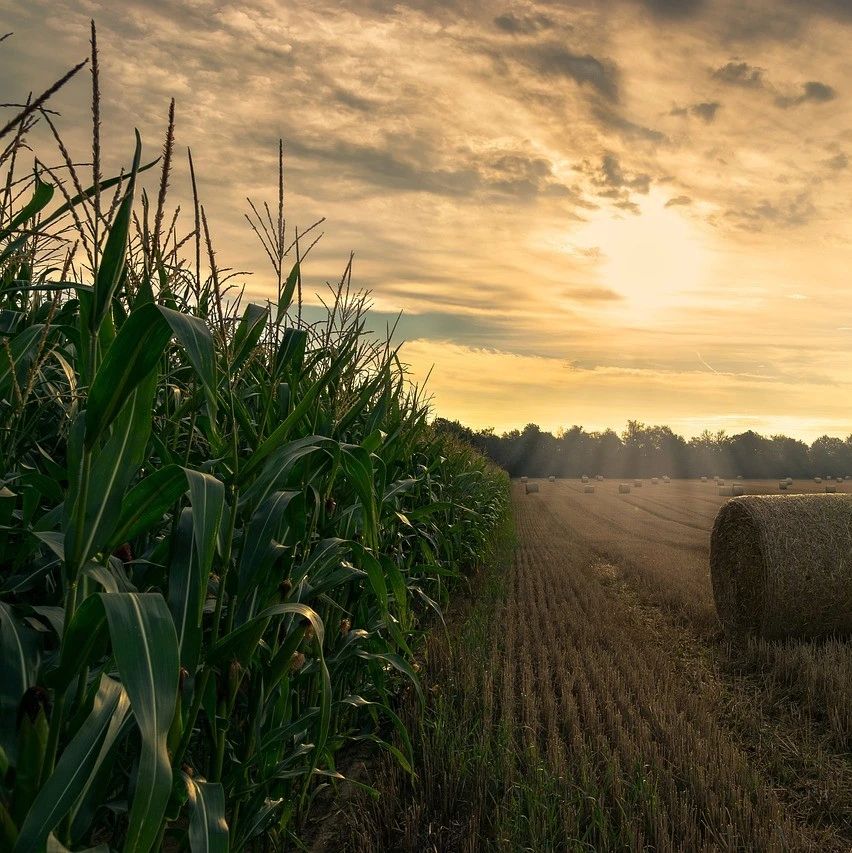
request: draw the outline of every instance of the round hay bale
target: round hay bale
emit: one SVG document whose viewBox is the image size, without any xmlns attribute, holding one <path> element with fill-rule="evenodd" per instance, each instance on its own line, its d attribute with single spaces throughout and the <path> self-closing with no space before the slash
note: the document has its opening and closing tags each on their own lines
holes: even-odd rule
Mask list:
<svg viewBox="0 0 852 853">
<path fill-rule="evenodd" d="M 539 491 L 539 483 L 525 483 L 525 494 L 538 493 Z"/>
<path fill-rule="evenodd" d="M 721 479 L 717 479 L 716 484 L 717 482 L 717 486 L 725 486 L 725 481 Z"/>
<path fill-rule="evenodd" d="M 522 484 L 526 484 L 528 482 L 528 478 L 527 476 L 523 476 L 519 479 Z"/>
<path fill-rule="evenodd" d="M 729 497 L 733 496 L 733 487 L 731 486 L 720 485 L 718 489 L 718 496 L 724 496 Z"/>
<path fill-rule="evenodd" d="M 783 491 L 785 491 L 788 489 L 788 485 L 786 481 L 785 479 L 785 481 L 781 481 L 779 484 L 779 489 Z"/>
<path fill-rule="evenodd" d="M 740 496 L 744 495 L 744 487 L 741 485 L 736 485 L 736 484 L 731 487 L 733 496 Z"/>
<path fill-rule="evenodd" d="M 659 481 L 660 480 L 656 477 L 652 477 L 651 480 L 651 484 L 654 485 L 658 485 Z"/>
<path fill-rule="evenodd" d="M 814 481 L 817 485 L 818 484 L 822 483 L 822 478 L 817 476 L 818 477 L 814 477 Z"/>
<path fill-rule="evenodd" d="M 830 494 L 835 494 L 837 490 L 836 486 L 834 485 L 826 485 L 825 488 L 825 493 Z"/>
<path fill-rule="evenodd" d="M 625 483 L 620 483 L 618 489 L 619 494 L 629 494 L 631 490 L 630 484 Z"/>
<path fill-rule="evenodd" d="M 842 483 L 844 478 L 838 477 L 835 479 L 835 482 L 840 483 Z"/>
<path fill-rule="evenodd" d="M 706 483 L 708 480 L 709 479 L 705 476 L 701 476 L 700 479 L 700 480 L 702 483 Z"/>
<path fill-rule="evenodd" d="M 710 565 L 712 585 L 717 611 L 724 628 L 733 635 L 756 634 L 768 639 L 852 634 L 852 496 L 811 495 L 785 497 L 764 495 L 740 497 L 727 502 L 717 515 L 711 535 Z"/>
<path fill-rule="evenodd" d="M 585 484 L 589 482 L 589 477 L 586 475 L 582 475 L 581 480 L 582 483 Z"/>
<path fill-rule="evenodd" d="M 642 481 L 639 479 L 635 479 L 633 482 L 633 486 L 637 488 L 642 487 Z"/>
<path fill-rule="evenodd" d="M 791 477 L 787 477 L 786 479 L 786 483 L 789 485 L 793 485 L 793 480 Z"/>
<path fill-rule="evenodd" d="M 664 484 L 670 483 L 670 478 L 668 475 L 664 475 L 662 479 Z"/>
<path fill-rule="evenodd" d="M 593 485 L 588 484 L 584 486 L 584 493 L 587 494 L 591 494 L 595 493 L 595 486 Z"/>
<path fill-rule="evenodd" d="M 596 480 L 602 482 L 604 479 L 603 475 L 599 475 L 601 474 L 597 475 L 596 476 Z"/>
<path fill-rule="evenodd" d="M 548 476 L 548 480 L 550 483 L 554 483 L 556 479 L 557 478 L 553 475 Z"/>
</svg>

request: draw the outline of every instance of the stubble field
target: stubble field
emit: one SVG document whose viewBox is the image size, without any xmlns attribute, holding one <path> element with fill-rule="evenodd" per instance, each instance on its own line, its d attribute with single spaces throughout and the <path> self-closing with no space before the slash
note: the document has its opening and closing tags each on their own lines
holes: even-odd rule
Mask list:
<svg viewBox="0 0 852 853">
<path fill-rule="evenodd" d="M 580 779 L 590 776 L 609 802 L 601 807 L 616 823 L 626 820 L 626 841 L 667 849 L 851 849 L 852 838 L 852 644 L 840 641 L 729 644 L 717 626 L 709 575 L 709 534 L 717 511 L 725 501 L 712 482 L 684 481 L 649 483 L 619 495 L 617 481 L 597 483 L 594 495 L 585 493 L 581 482 L 540 482 L 540 493 L 526 495 L 521 484 L 514 485 L 518 547 L 513 567 L 508 622 L 518 628 L 507 636 L 504 700 L 500 712 L 523 720 L 526 737 L 546 754 L 553 767 L 575 768 L 580 757 Z M 775 493 L 778 482 L 744 482 L 746 494 Z M 795 482 L 790 493 L 824 491 L 819 483 Z M 520 696 L 509 687 L 518 681 L 525 686 Z M 595 757 L 591 768 L 581 766 L 588 755 Z"/>
</svg>

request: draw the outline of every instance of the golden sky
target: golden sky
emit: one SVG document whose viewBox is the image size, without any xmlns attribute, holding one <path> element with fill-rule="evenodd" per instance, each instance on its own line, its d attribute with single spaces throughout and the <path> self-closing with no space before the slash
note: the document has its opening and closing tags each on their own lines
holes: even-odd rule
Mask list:
<svg viewBox="0 0 852 853">
<path fill-rule="evenodd" d="M 261 255 L 242 216 L 246 196 L 273 201 L 277 138 L 286 140 L 288 221 L 303 227 L 324 214 L 326 233 L 305 273 L 312 292 L 340 275 L 350 248 L 356 251 L 355 280 L 373 291 L 376 328 L 403 309 L 404 355 L 418 377 L 435 365 L 428 383 L 440 415 L 502 430 L 535 421 L 547 430 L 578 423 L 589 429 L 622 428 L 628 417 L 667 425 L 688 436 L 707 429 L 783 431 L 805 438 L 851 432 L 852 318 L 849 278 L 852 256 L 852 113 L 850 105 L 852 6 L 847 0 L 587 0 L 573 3 L 283 2 L 276 0 L 106 3 L 89 0 L 0 0 L 0 30 L 16 33 L 1 46 L 0 102 L 23 98 L 86 54 L 89 17 L 99 24 L 107 147 L 116 165 L 129 159 L 134 124 L 153 153 L 159 149 L 169 97 L 177 98 L 177 145 L 192 147 L 221 261 L 258 272 L 246 281 L 256 299 L 271 294 Z M 77 80 L 55 101 L 73 148 L 85 153 L 86 82 Z M 174 176 L 175 201 L 186 200 L 187 173 L 181 162 Z"/>
</svg>

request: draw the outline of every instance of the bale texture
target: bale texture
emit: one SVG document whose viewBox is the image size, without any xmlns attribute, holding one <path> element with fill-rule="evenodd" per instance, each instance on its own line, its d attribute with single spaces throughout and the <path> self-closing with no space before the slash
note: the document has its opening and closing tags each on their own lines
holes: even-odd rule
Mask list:
<svg viewBox="0 0 852 853">
<path fill-rule="evenodd" d="M 718 489 L 718 496 L 725 496 L 729 497 L 733 495 L 733 487 L 731 486 L 720 485 Z"/>
<path fill-rule="evenodd" d="M 710 569 L 716 608 L 723 626 L 732 635 L 754 634 L 769 639 L 852 634 L 852 496 L 800 495 L 786 497 L 762 495 L 734 498 L 722 507 L 716 518 L 711 536 Z"/>
<path fill-rule="evenodd" d="M 595 486 L 591 485 L 585 485 L 584 488 L 584 493 L 588 494 L 592 494 L 595 493 Z"/>
<path fill-rule="evenodd" d="M 786 481 L 781 481 L 779 484 L 779 489 L 783 491 L 785 491 L 788 489 L 788 485 Z"/>
<path fill-rule="evenodd" d="M 539 491 L 539 483 L 525 483 L 525 494 L 538 493 Z"/>
<path fill-rule="evenodd" d="M 735 496 L 742 496 L 744 493 L 744 486 L 736 484 L 731 487 L 732 489 L 732 494 Z"/>
<path fill-rule="evenodd" d="M 633 486 L 639 488 L 637 487 L 642 487 L 642 481 L 638 479 L 634 479 Z"/>
<path fill-rule="evenodd" d="M 832 485 L 826 485 L 825 488 L 825 492 L 829 494 L 833 494 L 837 492 L 836 486 Z"/>
<path fill-rule="evenodd" d="M 618 489 L 619 494 L 629 494 L 631 490 L 630 485 L 625 483 L 620 483 Z"/>
</svg>

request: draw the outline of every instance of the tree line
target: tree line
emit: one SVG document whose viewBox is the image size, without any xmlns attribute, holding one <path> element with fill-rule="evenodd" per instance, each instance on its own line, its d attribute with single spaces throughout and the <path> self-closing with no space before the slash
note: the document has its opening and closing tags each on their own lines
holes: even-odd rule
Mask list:
<svg viewBox="0 0 852 853">
<path fill-rule="evenodd" d="M 763 436 L 751 430 L 734 435 L 706 430 L 688 441 L 665 426 L 651 426 L 631 419 L 621 435 L 610 429 L 600 432 L 588 432 L 578 425 L 552 434 L 531 423 L 522 429 L 496 434 L 493 429 L 473 430 L 456 421 L 438 419 L 435 426 L 453 434 L 479 449 L 511 475 L 574 477 L 601 474 L 606 477 L 646 477 L 666 475 L 673 477 L 721 476 L 730 478 L 742 476 L 748 479 L 834 477 L 852 474 L 852 435 L 844 439 L 824 435 L 810 443 L 783 435 Z"/>
</svg>

